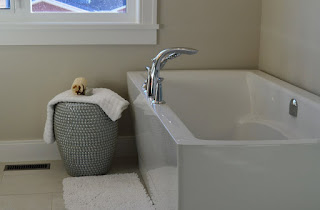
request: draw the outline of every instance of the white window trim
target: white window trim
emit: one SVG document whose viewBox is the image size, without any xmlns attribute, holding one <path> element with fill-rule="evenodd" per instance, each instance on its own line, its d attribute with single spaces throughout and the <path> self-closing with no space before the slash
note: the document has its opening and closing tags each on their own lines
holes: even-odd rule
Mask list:
<svg viewBox="0 0 320 210">
<path fill-rule="evenodd" d="M 159 29 L 157 22 L 157 0 L 137 0 L 139 9 L 135 22 L 124 23 L 88 22 L 54 22 L 50 21 L 44 22 L 20 21 L 0 21 L 0 45 L 135 45 L 140 44 L 144 45 L 155 44 L 157 43 L 157 29 Z"/>
</svg>

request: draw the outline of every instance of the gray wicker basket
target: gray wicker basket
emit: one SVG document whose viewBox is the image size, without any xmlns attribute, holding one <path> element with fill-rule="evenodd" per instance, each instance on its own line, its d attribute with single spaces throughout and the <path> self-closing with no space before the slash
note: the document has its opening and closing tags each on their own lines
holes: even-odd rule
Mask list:
<svg viewBox="0 0 320 210">
<path fill-rule="evenodd" d="M 58 103 L 55 108 L 54 121 L 54 133 L 60 153 L 68 174 L 72 176 L 83 176 L 102 175 L 107 173 L 110 168 L 115 151 L 117 138 L 118 126 L 117 122 L 113 122 L 98 105 L 86 103 L 77 103 L 66 102 L 62 103 Z"/>
</svg>

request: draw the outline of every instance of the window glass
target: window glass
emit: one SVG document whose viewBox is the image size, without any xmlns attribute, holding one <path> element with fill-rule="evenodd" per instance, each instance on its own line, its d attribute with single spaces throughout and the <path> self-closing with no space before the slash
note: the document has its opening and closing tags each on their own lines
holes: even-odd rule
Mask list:
<svg viewBox="0 0 320 210">
<path fill-rule="evenodd" d="M 0 9 L 9 9 L 10 7 L 10 0 L 0 0 Z"/>
<path fill-rule="evenodd" d="M 126 13 L 127 8 L 127 4 L 126 0 L 31 0 L 31 11 L 34 13 L 48 13 L 52 12 L 57 13 Z M 5 0 L 0 0 L 0 2 Z"/>
</svg>

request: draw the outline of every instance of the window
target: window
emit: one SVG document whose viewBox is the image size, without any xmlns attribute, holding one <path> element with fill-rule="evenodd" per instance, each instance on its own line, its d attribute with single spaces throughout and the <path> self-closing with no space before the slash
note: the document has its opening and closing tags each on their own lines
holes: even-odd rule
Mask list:
<svg viewBox="0 0 320 210">
<path fill-rule="evenodd" d="M 85 44 L 156 44 L 156 37 L 158 26 L 156 20 L 156 8 L 157 0 L 10 0 L 0 0 L 0 45 L 62 45 Z"/>
<path fill-rule="evenodd" d="M 10 0 L 0 0 L 0 9 L 9 9 L 10 7 Z"/>
<path fill-rule="evenodd" d="M 32 0 L 31 11 L 34 13 L 49 13 L 53 12 L 62 13 L 66 12 L 68 13 L 72 12 L 73 13 L 126 13 L 126 0 L 103 0 L 105 1 L 97 0 Z"/>
</svg>

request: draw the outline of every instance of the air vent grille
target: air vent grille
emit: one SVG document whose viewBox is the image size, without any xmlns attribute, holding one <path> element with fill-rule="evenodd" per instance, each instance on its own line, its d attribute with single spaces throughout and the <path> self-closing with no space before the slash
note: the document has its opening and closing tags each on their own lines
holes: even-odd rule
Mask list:
<svg viewBox="0 0 320 210">
<path fill-rule="evenodd" d="M 24 164 L 22 165 L 6 165 L 4 169 L 4 171 L 11 171 L 28 170 L 46 170 L 50 169 L 50 164 Z"/>
</svg>

